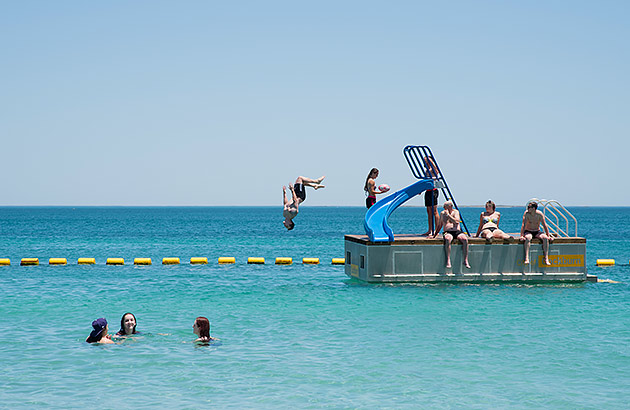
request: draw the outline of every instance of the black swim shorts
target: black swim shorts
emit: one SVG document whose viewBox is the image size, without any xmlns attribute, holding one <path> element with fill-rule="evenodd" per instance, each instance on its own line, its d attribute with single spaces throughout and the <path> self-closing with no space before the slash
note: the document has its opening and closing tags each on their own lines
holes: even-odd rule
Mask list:
<svg viewBox="0 0 630 410">
<path fill-rule="evenodd" d="M 376 197 L 374 196 L 368 196 L 366 199 L 366 206 L 368 209 L 375 204 L 376 200 Z"/>
<path fill-rule="evenodd" d="M 426 190 L 425 193 L 425 206 L 427 207 L 432 206 L 436 206 L 438 203 L 439 192 L 437 188 L 432 190 Z"/>
<path fill-rule="evenodd" d="M 294 189 L 295 193 L 299 199 L 303 202 L 306 200 L 306 192 L 305 188 L 303 184 L 294 184 Z"/>
<path fill-rule="evenodd" d="M 524 235 L 528 234 L 528 233 L 532 235 L 532 238 L 536 238 L 541 232 L 540 230 L 534 231 L 525 230 L 524 233 Z"/>
<path fill-rule="evenodd" d="M 454 239 L 457 239 L 458 235 L 462 233 L 464 233 L 460 230 L 448 230 L 444 232 L 452 235 Z"/>
</svg>

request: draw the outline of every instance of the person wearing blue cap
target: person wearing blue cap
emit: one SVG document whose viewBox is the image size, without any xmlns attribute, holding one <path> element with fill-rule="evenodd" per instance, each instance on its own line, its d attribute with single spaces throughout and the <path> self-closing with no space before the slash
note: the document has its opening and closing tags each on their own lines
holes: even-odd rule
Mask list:
<svg viewBox="0 0 630 410">
<path fill-rule="evenodd" d="M 97 343 L 110 344 L 115 343 L 109 338 L 111 337 L 107 334 L 108 328 L 107 320 L 104 318 L 98 318 L 92 322 L 93 331 L 90 334 L 86 340 L 87 343 Z"/>
</svg>

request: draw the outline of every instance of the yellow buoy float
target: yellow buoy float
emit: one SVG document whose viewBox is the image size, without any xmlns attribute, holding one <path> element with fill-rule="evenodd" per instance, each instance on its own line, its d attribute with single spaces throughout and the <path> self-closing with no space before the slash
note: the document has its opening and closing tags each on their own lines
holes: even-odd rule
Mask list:
<svg viewBox="0 0 630 410">
<path fill-rule="evenodd" d="M 39 265 L 39 259 L 37 258 L 22 258 L 20 263 L 22 266 L 26 266 Z"/>
<path fill-rule="evenodd" d="M 611 266 L 615 265 L 615 260 L 613 259 L 597 259 L 596 264 L 598 266 Z"/>
<path fill-rule="evenodd" d="M 288 257 L 277 257 L 275 260 L 275 264 L 280 265 L 288 265 L 292 264 L 292 258 Z"/>
<path fill-rule="evenodd" d="M 180 259 L 177 257 L 164 257 L 162 260 L 162 264 L 165 265 L 171 265 L 180 264 Z"/>
<path fill-rule="evenodd" d="M 180 264 L 180 258 L 176 257 L 165 257 L 161 260 L 163 265 L 169 265 Z M 274 264 L 281 265 L 290 265 L 294 263 L 291 257 L 277 257 Z M 22 258 L 20 265 L 39 265 L 39 258 Z M 124 258 L 107 258 L 106 265 L 125 265 Z M 190 257 L 190 264 L 208 264 L 208 258 L 206 257 Z M 67 265 L 67 259 L 65 258 L 49 258 L 49 265 Z M 218 264 L 232 264 L 236 263 L 236 257 L 218 257 Z M 265 257 L 250 257 L 246 260 L 248 264 L 265 264 Z M 134 258 L 134 265 L 152 265 L 151 258 Z M 78 258 L 77 264 L 82 265 L 91 265 L 95 264 L 95 258 L 84 258 Z M 616 264 L 614 259 L 597 259 L 597 265 L 602 266 L 608 266 Z M 320 264 L 320 258 L 305 257 L 301 259 L 303 264 Z M 332 258 L 332 265 L 345 265 L 345 258 Z M 9 258 L 0 258 L 0 265 L 10 265 L 11 263 Z"/>
</svg>

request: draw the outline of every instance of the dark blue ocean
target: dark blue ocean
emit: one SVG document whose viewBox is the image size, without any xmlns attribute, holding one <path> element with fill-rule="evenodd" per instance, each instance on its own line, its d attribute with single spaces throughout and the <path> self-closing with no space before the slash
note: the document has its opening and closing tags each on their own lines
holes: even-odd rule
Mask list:
<svg viewBox="0 0 630 410">
<path fill-rule="evenodd" d="M 363 234 L 363 207 L 303 207 L 291 233 L 282 228 L 281 207 L 75 207 L 0 207 L 0 258 L 11 258 L 11 266 L 0 266 L 0 408 L 197 408 L 213 406 L 221 408 L 481 408 L 626 409 L 630 403 L 630 208 L 568 208 L 578 218 L 578 234 L 587 238 L 587 272 L 611 282 L 556 285 L 508 284 L 368 285 L 348 279 L 342 267 L 329 264 L 333 257 L 344 257 L 344 234 Z M 123 312 L 134 312 L 141 335 L 114 345 L 90 345 L 84 342 L 96 317 L 107 317 L 113 334 L 118 328 Z M 389 220 L 395 233 L 420 233 L 426 231 L 426 209 L 407 207 L 398 209 Z M 196 316 L 207 316 L 212 324 L 212 335 L 221 339 L 215 346 L 195 346 L 192 325 Z M 519 232 L 523 208 L 502 208 L 501 228 L 508 232 Z M 476 231 L 481 208 L 461 209 L 470 230 Z M 207 256 L 209 264 L 192 266 L 187 262 L 194 256 Z M 20 258 L 38 257 L 40 266 L 20 266 Z M 273 265 L 275 257 L 293 257 L 293 266 Z M 48 266 L 50 257 L 68 258 L 67 266 Z M 616 266 L 596 267 L 598 258 L 615 258 Z M 153 258 L 152 266 L 133 266 L 136 257 Z M 217 265 L 219 256 L 235 256 L 235 265 Z M 96 265 L 76 265 L 78 257 L 96 257 Z M 247 265 L 247 257 L 266 257 L 266 265 Z M 125 266 L 104 265 L 109 257 L 125 258 Z M 181 265 L 163 266 L 163 257 L 180 257 Z M 320 257 L 320 265 L 301 265 L 302 257 Z"/>
</svg>

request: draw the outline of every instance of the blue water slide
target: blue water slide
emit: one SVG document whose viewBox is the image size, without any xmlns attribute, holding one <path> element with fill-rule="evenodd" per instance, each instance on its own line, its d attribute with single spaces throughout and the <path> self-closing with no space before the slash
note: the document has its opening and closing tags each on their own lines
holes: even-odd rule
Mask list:
<svg viewBox="0 0 630 410">
<path fill-rule="evenodd" d="M 433 179 L 422 179 L 409 186 L 398 191 L 375 203 L 367 212 L 365 216 L 364 225 L 365 230 L 371 242 L 394 242 L 394 234 L 387 221 L 390 215 L 401 205 L 410 199 L 426 190 L 435 188 Z"/>
</svg>

